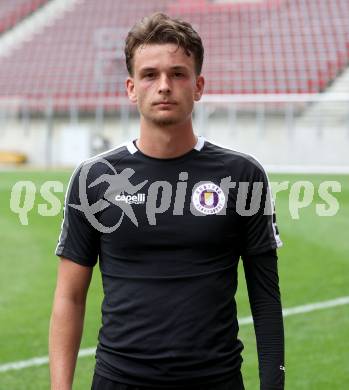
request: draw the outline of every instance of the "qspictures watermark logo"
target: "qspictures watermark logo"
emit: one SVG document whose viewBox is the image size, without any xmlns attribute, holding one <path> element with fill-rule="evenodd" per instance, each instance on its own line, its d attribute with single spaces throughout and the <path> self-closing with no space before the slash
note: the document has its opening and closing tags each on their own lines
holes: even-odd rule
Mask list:
<svg viewBox="0 0 349 390">
<path fill-rule="evenodd" d="M 335 216 L 341 207 L 335 193 L 341 193 L 341 185 L 339 181 L 328 180 L 315 185 L 310 180 L 271 182 L 267 188 L 265 182 L 233 182 L 230 176 L 221 178 L 219 183 L 207 180 L 198 182 L 188 190 L 189 173 L 184 171 L 180 172 L 176 183 L 164 180 L 154 181 L 150 183 L 148 179 L 137 182 L 135 172 L 132 168 L 126 168 L 119 172 L 107 161 L 103 159 L 96 160 L 105 165 L 109 173 L 103 173 L 89 184 L 87 179 L 94 162 L 83 165 L 79 172 L 73 178 L 74 186 L 76 193 L 73 199 L 79 199 L 78 203 L 70 201 L 71 188 L 65 188 L 61 181 L 47 181 L 38 187 L 33 181 L 19 181 L 12 186 L 9 205 L 12 212 L 16 214 L 21 225 L 28 226 L 30 222 L 30 214 L 35 212 L 44 217 L 55 217 L 63 211 L 62 193 L 67 192 L 65 213 L 72 209 L 78 210 L 83 213 L 90 224 L 100 232 L 109 233 L 116 230 L 121 224 L 124 218 L 128 218 L 134 225 L 138 227 L 136 208 L 144 206 L 149 225 L 156 225 L 158 215 L 170 211 L 175 215 L 182 215 L 189 190 L 190 202 L 190 211 L 193 216 L 226 215 L 229 196 L 231 190 L 236 190 L 235 209 L 236 213 L 242 216 L 251 216 L 262 211 L 264 215 L 272 215 L 274 211 L 272 199 L 277 201 L 278 195 L 282 193 L 283 199 L 287 195 L 289 216 L 296 220 L 300 219 L 303 211 L 312 207 L 318 217 L 328 217 Z M 113 226 L 104 226 L 97 217 L 98 213 L 112 206 L 119 208 L 121 212 L 121 216 Z M 89 191 L 99 189 L 102 184 L 106 189 L 101 197 L 95 202 L 90 201 L 88 195 Z M 262 202 L 263 197 L 268 201 Z M 40 203 L 36 200 L 41 197 Z"/>
</svg>

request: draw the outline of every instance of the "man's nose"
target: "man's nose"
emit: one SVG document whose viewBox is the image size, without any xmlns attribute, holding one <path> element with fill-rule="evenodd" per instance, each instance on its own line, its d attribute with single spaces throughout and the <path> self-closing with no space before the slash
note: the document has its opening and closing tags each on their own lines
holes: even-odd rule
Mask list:
<svg viewBox="0 0 349 390">
<path fill-rule="evenodd" d="M 170 81 L 167 75 L 162 75 L 160 76 L 159 87 L 159 93 L 169 93 L 171 91 L 170 82 Z"/>
</svg>

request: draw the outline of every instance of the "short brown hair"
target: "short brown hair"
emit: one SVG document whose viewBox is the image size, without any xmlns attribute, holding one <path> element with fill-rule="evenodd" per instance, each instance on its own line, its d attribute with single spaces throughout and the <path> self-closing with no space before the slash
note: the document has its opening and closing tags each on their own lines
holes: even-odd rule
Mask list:
<svg viewBox="0 0 349 390">
<path fill-rule="evenodd" d="M 188 57 L 193 53 L 196 74 L 200 75 L 202 68 L 204 53 L 202 41 L 199 35 L 188 22 L 178 19 L 172 18 L 162 12 L 157 12 L 149 16 L 145 17 L 139 22 L 135 24 L 129 32 L 126 38 L 124 51 L 126 59 L 126 65 L 129 75 L 133 77 L 133 59 L 135 51 L 139 46 L 146 44 L 157 44 L 174 43 L 183 48 Z"/>
</svg>

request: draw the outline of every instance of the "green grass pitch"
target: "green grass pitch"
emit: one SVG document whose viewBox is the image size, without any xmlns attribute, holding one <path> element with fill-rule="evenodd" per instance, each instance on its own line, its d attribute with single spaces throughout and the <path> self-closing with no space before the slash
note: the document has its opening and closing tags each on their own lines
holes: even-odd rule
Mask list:
<svg viewBox="0 0 349 390">
<path fill-rule="evenodd" d="M 35 208 L 28 214 L 29 226 L 22 226 L 17 215 L 10 210 L 10 199 L 11 189 L 16 182 L 22 180 L 33 181 L 37 189 L 47 180 L 56 180 L 64 182 L 64 191 L 71 172 L 61 171 L 34 172 L 24 170 L 0 172 L 0 235 L 1 239 L 0 308 L 0 365 L 47 355 L 48 328 L 55 283 L 58 259 L 53 255 L 60 229 L 61 213 L 53 217 L 43 217 L 37 213 L 37 204 L 45 202 L 38 191 L 35 200 Z M 276 201 L 278 223 L 284 247 L 279 250 L 279 271 L 283 308 L 323 301 L 349 295 L 349 176 L 303 175 L 270 175 L 271 182 L 289 180 L 291 184 L 299 180 L 311 181 L 316 191 L 323 180 L 339 181 L 342 187 L 341 192 L 334 194 L 340 205 L 338 213 L 331 217 L 319 217 L 315 211 L 315 204 L 322 202 L 318 195 L 309 207 L 299 211 L 299 219 L 292 219 L 289 210 L 289 190 L 278 193 Z M 349 307 L 345 305 L 291 316 L 285 318 L 286 354 L 286 390 L 342 390 L 348 387 L 349 379 Z M 0 372 L 0 390 L 34 390 L 49 389 L 49 375 L 48 364 L 14 371 Z M 102 298 L 101 281 L 98 267 L 96 267 L 89 291 L 84 333 L 81 348 L 95 347 L 100 324 L 100 306 Z M 243 369 L 244 382 L 247 390 L 258 390 L 258 366 L 253 325 L 241 325 L 239 335 L 245 345 Z M 78 358 L 73 389 L 85 390 L 90 388 L 94 363 L 94 356 Z M 250 312 L 242 264 L 239 264 L 239 284 L 237 297 L 239 317 L 249 316 Z M 63 200 L 63 192 L 58 196 Z"/>
</svg>

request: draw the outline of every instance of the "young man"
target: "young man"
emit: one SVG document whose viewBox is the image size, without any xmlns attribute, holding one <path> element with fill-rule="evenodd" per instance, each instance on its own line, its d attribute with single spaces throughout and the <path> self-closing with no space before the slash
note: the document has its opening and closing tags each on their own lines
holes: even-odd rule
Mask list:
<svg viewBox="0 0 349 390">
<path fill-rule="evenodd" d="M 204 89 L 204 79 L 201 73 L 204 51 L 200 37 L 188 23 L 157 13 L 135 25 L 128 35 L 125 48 L 126 62 L 129 74 L 126 84 L 129 99 L 137 105 L 140 113 L 140 137 L 81 164 L 72 176 L 66 198 L 64 221 L 56 254 L 61 256 L 49 335 L 51 390 L 71 390 L 83 326 L 86 297 L 93 269 L 98 259 L 103 282 L 102 326 L 99 333 L 92 390 L 143 389 L 181 389 L 244 390 L 241 370 L 243 344 L 238 338 L 238 325 L 235 298 L 238 260 L 242 258 L 256 333 L 261 390 L 284 389 L 284 333 L 278 277 L 276 248 L 281 245 L 276 226 L 266 174 L 260 164 L 250 156 L 217 146 L 194 133 L 191 118 L 194 102 L 200 100 Z"/>
</svg>

